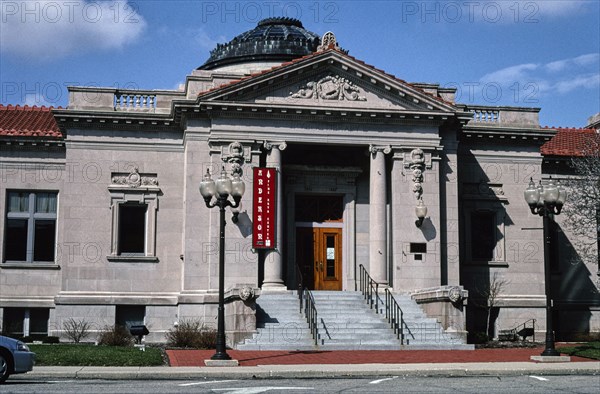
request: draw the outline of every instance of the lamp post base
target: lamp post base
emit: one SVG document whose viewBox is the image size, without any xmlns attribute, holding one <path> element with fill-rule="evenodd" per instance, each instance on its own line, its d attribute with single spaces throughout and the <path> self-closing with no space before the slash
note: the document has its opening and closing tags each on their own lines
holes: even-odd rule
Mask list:
<svg viewBox="0 0 600 394">
<path fill-rule="evenodd" d="M 541 356 L 548 357 L 555 357 L 560 356 L 560 352 L 554 349 L 553 345 L 555 344 L 553 343 L 552 342 L 552 347 L 547 347 L 541 354 Z"/>
<path fill-rule="evenodd" d="M 553 363 L 566 362 L 570 362 L 571 360 L 570 356 L 547 356 L 541 355 L 539 356 L 530 356 L 531 361 L 533 361 L 541 363 Z"/>
<path fill-rule="evenodd" d="M 239 364 L 238 360 L 233 359 L 225 360 L 220 360 L 208 359 L 203 361 L 207 367 L 232 367 L 239 366 Z"/>
</svg>

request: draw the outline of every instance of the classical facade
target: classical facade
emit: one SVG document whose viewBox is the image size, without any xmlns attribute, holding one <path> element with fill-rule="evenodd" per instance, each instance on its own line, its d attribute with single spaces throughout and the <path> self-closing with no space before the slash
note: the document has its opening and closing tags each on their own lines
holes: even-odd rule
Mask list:
<svg viewBox="0 0 600 394">
<path fill-rule="evenodd" d="M 531 214 L 522 194 L 530 179 L 546 179 L 540 149 L 557 131 L 539 126 L 538 108 L 469 106 L 455 102 L 455 90 L 428 83 L 409 83 L 350 56 L 339 47 L 332 32 L 322 36 L 306 31 L 298 20 L 274 17 L 212 51 L 210 59 L 187 77 L 182 90 L 171 91 L 70 87 L 68 108 L 1 107 L 0 176 L 0 238 L 3 244 L 0 266 L 0 319 L 5 333 L 62 335 L 62 323 L 70 318 L 84 319 L 99 328 L 109 324 L 142 322 L 150 328 L 149 341 L 164 341 L 164 333 L 182 319 L 195 318 L 214 325 L 217 304 L 219 216 L 217 210 L 208 210 L 197 188 L 207 171 L 216 179 L 222 170 L 239 169 L 247 186 L 234 223 L 228 210 L 226 233 L 227 328 L 231 345 L 256 330 L 256 302 L 260 303 L 260 295 L 296 289 L 300 280 L 309 290 L 356 291 L 362 266 L 380 286 L 411 297 L 430 316 L 462 336 L 486 330 L 486 292 L 497 277 L 505 280 L 492 314 L 491 336 L 536 318 L 535 331 L 544 332 L 544 303 L 542 219 Z M 253 248 L 253 167 L 276 168 L 275 245 L 268 249 Z M 563 305 L 577 304 L 581 313 L 568 315 L 581 323 L 565 330 L 600 331 L 600 302 L 595 265 L 579 265 L 575 287 L 586 286 L 586 292 L 561 293 Z M 572 267 L 566 266 L 560 277 L 569 279 Z"/>
</svg>

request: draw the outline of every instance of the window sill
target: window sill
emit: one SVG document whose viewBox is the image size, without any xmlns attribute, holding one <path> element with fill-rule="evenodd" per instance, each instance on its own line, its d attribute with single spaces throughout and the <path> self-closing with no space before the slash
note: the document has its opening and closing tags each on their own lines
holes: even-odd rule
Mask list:
<svg viewBox="0 0 600 394">
<path fill-rule="evenodd" d="M 152 256 L 116 256 L 112 255 L 107 257 L 108 262 L 134 263 L 158 263 L 159 261 L 158 257 Z"/>
<path fill-rule="evenodd" d="M 0 264 L 0 269 L 38 269 L 59 270 L 61 266 L 57 264 L 53 263 L 38 263 L 16 262 L 8 262 Z"/>
</svg>

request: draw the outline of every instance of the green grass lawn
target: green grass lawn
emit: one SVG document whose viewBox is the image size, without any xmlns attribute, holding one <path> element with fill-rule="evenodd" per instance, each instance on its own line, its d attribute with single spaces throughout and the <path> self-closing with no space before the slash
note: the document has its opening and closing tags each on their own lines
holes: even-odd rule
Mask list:
<svg viewBox="0 0 600 394">
<path fill-rule="evenodd" d="M 29 345 L 31 351 L 36 352 L 36 365 L 45 366 L 158 366 L 165 365 L 163 359 L 161 350 L 157 348 L 148 347 L 143 351 L 133 347 L 123 347 L 63 344 L 45 344 L 41 345 Z"/>
<path fill-rule="evenodd" d="M 591 342 L 579 344 L 575 346 L 563 347 L 556 349 L 562 353 L 564 353 L 573 356 L 577 356 L 595 359 L 600 360 L 600 340 L 595 342 Z"/>
</svg>

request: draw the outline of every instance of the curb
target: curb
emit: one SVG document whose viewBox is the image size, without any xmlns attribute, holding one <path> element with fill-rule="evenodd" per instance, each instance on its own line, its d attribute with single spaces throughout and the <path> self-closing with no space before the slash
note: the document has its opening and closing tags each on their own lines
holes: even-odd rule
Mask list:
<svg viewBox="0 0 600 394">
<path fill-rule="evenodd" d="M 498 376 L 543 375 L 600 375 L 600 362 L 579 362 L 546 364 L 527 362 L 510 362 L 508 363 L 466 363 L 444 364 L 332 364 L 290 365 L 270 365 L 246 367 L 86 367 L 36 367 L 33 371 L 26 374 L 12 376 L 10 380 L 45 379 L 53 379 L 57 378 L 70 379 L 140 380 L 174 380 L 220 378 L 255 379 L 316 378 L 354 378 L 399 376 L 408 377 L 425 377 Z"/>
</svg>

